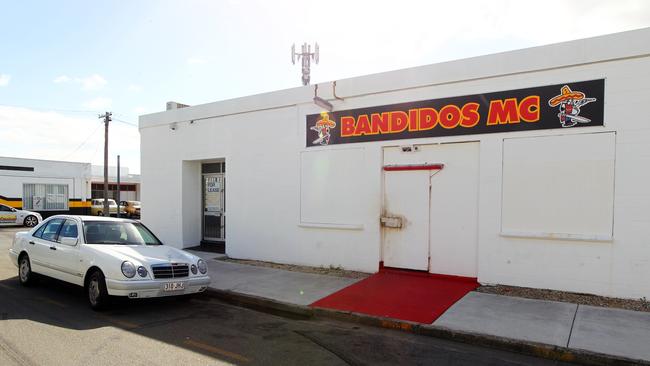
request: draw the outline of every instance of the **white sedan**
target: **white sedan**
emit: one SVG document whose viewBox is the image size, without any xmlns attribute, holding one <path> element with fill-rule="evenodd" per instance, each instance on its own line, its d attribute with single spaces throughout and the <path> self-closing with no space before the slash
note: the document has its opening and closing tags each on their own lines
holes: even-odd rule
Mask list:
<svg viewBox="0 0 650 366">
<path fill-rule="evenodd" d="M 34 282 L 36 274 L 48 276 L 84 287 L 91 307 L 95 309 L 105 308 L 112 296 L 126 296 L 130 298 L 143 298 L 191 294 L 205 291 L 210 283 L 206 261 L 192 254 L 163 244 L 142 223 L 132 220 L 105 217 L 58 215 L 49 218 L 28 232 L 18 232 L 9 251 L 10 259 L 18 268 L 20 283 L 27 286 Z"/>
<path fill-rule="evenodd" d="M 29 227 L 33 227 L 43 220 L 40 214 L 35 212 L 24 210 L 19 210 L 3 204 L 0 204 L 0 226 L 11 225 L 21 225 Z"/>
</svg>

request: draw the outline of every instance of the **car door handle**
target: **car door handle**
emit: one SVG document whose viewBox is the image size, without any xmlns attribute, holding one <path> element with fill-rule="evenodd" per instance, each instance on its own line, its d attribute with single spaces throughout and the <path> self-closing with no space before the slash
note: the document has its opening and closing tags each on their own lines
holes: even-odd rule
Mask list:
<svg viewBox="0 0 650 366">
<path fill-rule="evenodd" d="M 29 244 L 33 245 L 36 243 L 33 241 L 29 241 Z"/>
<path fill-rule="evenodd" d="M 50 250 L 54 250 L 58 249 L 54 246 L 49 247 Z"/>
</svg>

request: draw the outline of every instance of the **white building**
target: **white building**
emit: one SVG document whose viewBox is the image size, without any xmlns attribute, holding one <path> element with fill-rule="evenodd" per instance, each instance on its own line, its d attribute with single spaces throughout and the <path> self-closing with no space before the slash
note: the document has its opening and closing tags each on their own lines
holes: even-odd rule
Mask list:
<svg viewBox="0 0 650 366">
<path fill-rule="evenodd" d="M 69 162 L 46 160 L 15 158 L 10 157 L 0 157 L 0 203 L 16 208 L 40 212 L 44 218 L 56 214 L 90 214 L 90 201 L 86 201 L 90 196 L 90 187 L 91 167 L 90 163 Z"/>
<path fill-rule="evenodd" d="M 333 104 L 333 111 L 324 116 L 314 102 L 314 85 L 140 116 L 143 219 L 167 244 L 185 248 L 203 241 L 225 241 L 228 256 L 316 266 L 341 266 L 348 269 L 375 272 L 383 265 L 477 278 L 481 282 L 564 290 L 630 298 L 650 297 L 650 173 L 650 118 L 643 110 L 650 102 L 650 28 L 635 31 L 359 77 L 318 85 L 318 95 Z"/>
<path fill-rule="evenodd" d="M 128 167 L 120 166 L 120 180 L 119 189 L 120 201 L 138 201 L 140 198 L 140 174 L 131 174 Z M 104 198 L 104 171 L 103 166 L 92 165 L 91 170 L 92 174 L 91 191 L 91 198 Z M 109 198 L 113 199 L 117 199 L 117 193 L 118 189 L 117 180 L 117 166 L 108 166 L 108 181 L 109 185 L 108 190 Z"/>
</svg>

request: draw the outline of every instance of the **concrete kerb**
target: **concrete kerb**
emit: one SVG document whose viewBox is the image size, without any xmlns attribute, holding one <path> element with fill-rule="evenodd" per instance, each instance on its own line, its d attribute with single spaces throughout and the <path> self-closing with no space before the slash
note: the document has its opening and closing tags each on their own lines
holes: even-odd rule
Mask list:
<svg viewBox="0 0 650 366">
<path fill-rule="evenodd" d="M 271 313 L 296 319 L 308 319 L 313 318 L 313 309 L 307 306 L 287 303 L 258 296 L 240 293 L 228 290 L 224 290 L 212 288 L 208 288 L 206 294 L 211 297 L 218 299 L 231 304 L 248 308 L 264 312 Z"/>
<path fill-rule="evenodd" d="M 579 364 L 611 366 L 644 365 L 650 366 L 650 361 L 632 359 L 624 357 L 539 343 L 464 331 L 460 331 L 438 326 L 431 325 L 374 316 L 351 312 L 312 307 L 287 303 L 257 296 L 244 294 L 231 291 L 209 288 L 206 293 L 210 296 L 235 305 L 297 319 L 330 319 L 354 323 L 381 328 L 392 329 L 420 335 L 519 353 L 557 361 L 570 362 Z"/>
</svg>

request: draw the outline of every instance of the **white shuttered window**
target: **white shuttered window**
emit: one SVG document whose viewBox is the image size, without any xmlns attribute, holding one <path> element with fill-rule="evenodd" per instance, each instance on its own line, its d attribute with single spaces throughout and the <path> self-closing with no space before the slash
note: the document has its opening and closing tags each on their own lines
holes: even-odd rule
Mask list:
<svg viewBox="0 0 650 366">
<path fill-rule="evenodd" d="M 23 184 L 23 209 L 32 210 L 68 210 L 68 185 L 52 184 Z"/>
</svg>

